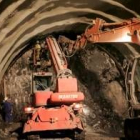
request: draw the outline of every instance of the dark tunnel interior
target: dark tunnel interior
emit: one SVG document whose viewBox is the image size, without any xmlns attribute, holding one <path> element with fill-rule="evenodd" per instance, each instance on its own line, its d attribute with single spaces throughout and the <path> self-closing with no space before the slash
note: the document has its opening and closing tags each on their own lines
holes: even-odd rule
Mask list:
<svg viewBox="0 0 140 140">
<path fill-rule="evenodd" d="M 139 1 L 125 0 L 101 0 L 97 1 L 91 0 L 79 0 L 81 1 L 66 0 L 62 1 L 58 0 L 10 0 L 8 1 L 0 0 L 0 53 L 1 51 L 0 60 L 0 72 L 1 70 L 0 78 L 1 82 L 0 87 L 0 100 L 1 104 L 0 109 L 1 114 L 0 117 L 0 139 L 13 139 L 11 138 L 20 139 L 25 139 L 21 132 L 22 124 L 27 118 L 24 112 L 24 107 L 32 104 L 32 91 L 33 93 L 32 77 L 33 71 L 30 66 L 29 58 L 31 57 L 33 49 L 37 40 L 41 41 L 45 41 L 46 37 L 51 35 L 57 39 L 58 39 L 59 35 L 64 35 L 72 40 L 76 40 L 78 35 L 83 34 L 88 26 L 92 23 L 92 19 L 101 18 L 108 22 L 115 22 L 119 23 L 126 19 L 129 19 L 135 17 L 139 19 L 140 15 L 139 5 Z M 93 139 L 98 140 L 102 139 L 109 140 L 125 140 L 125 134 L 127 130 L 124 127 L 125 119 L 136 118 L 133 122 L 129 122 L 131 131 L 140 126 L 136 121 L 139 114 L 139 106 L 134 107 L 134 111 L 131 105 L 131 94 L 133 91 L 136 100 L 140 101 L 139 90 L 139 64 L 139 56 L 140 50 L 139 45 L 122 43 L 95 43 L 88 42 L 85 48 L 76 52 L 71 57 L 67 57 L 68 67 L 72 72 L 74 77 L 76 77 L 78 82 L 78 89 L 85 94 L 85 99 L 83 103 L 86 114 L 83 117 L 86 123 L 86 133 L 85 140 Z M 13 125 L 5 124 L 3 117 L 2 104 L 6 96 L 10 97 L 13 105 Z M 133 136 L 140 137 L 134 130 L 130 137 Z M 129 84 L 132 77 L 134 81 L 134 85 Z M 134 72 L 134 78 L 129 74 Z M 56 79 L 56 74 L 54 74 L 54 82 Z M 52 64 L 51 68 L 52 72 L 54 68 Z M 65 132 L 64 137 L 68 134 Z"/>
</svg>

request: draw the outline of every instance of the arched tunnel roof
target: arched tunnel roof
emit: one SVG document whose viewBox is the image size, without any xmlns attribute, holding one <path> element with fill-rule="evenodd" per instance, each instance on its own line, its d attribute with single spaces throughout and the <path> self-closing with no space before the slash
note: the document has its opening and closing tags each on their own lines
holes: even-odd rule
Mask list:
<svg viewBox="0 0 140 140">
<path fill-rule="evenodd" d="M 39 34 L 41 35 L 59 31 L 68 30 L 73 30 L 79 33 L 85 30 L 83 28 L 79 32 L 79 28 L 75 28 L 73 25 L 78 23 L 78 25 L 83 24 L 81 23 L 88 24 L 96 17 L 100 17 L 106 20 L 111 21 L 117 22 L 127 18 L 136 17 L 140 17 L 138 14 L 139 13 L 138 9 L 139 3 L 138 1 L 133 1 L 134 8 L 132 5 L 132 0 L 124 1 L 126 0 L 115 0 L 117 1 L 111 0 L 72 0 L 0 0 L 0 53 L 1 51 L 0 58 L 0 79 L 1 79 L 9 65 L 16 56 L 26 47 L 29 40 Z M 125 49 L 122 49 L 123 53 L 127 53 L 124 51 L 129 50 L 127 54 L 129 56 L 137 54 L 137 50 L 130 45 L 127 44 Z M 133 9 L 135 8 L 135 12 Z"/>
</svg>

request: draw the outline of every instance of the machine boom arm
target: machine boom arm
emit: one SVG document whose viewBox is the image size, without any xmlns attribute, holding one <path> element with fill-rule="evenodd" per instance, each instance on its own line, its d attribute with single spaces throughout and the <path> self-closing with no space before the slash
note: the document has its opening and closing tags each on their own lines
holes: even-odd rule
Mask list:
<svg viewBox="0 0 140 140">
<path fill-rule="evenodd" d="M 93 23 L 91 27 L 88 27 L 82 35 L 78 36 L 76 41 L 69 40 L 69 39 L 63 36 L 60 36 L 58 42 L 62 44 L 68 44 L 67 47 L 70 54 L 73 50 L 81 49 L 85 46 L 87 41 L 94 43 L 111 43 L 115 42 L 124 43 L 132 43 L 139 44 L 140 46 L 140 19 L 135 18 L 129 19 L 131 20 L 126 20 L 120 23 L 107 23 L 103 20 L 98 18 L 95 20 L 93 20 Z"/>
</svg>

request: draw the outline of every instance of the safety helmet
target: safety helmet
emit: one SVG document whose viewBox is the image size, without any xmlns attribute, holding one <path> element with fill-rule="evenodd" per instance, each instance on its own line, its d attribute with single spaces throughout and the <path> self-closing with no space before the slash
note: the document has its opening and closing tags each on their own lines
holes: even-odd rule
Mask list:
<svg viewBox="0 0 140 140">
<path fill-rule="evenodd" d="M 5 101 L 8 100 L 8 97 L 5 97 L 4 99 Z"/>
</svg>

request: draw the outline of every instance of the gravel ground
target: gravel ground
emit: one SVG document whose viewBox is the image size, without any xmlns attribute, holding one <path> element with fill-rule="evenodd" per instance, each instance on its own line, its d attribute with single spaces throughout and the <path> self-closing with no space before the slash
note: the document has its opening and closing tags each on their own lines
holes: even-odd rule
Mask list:
<svg viewBox="0 0 140 140">
<path fill-rule="evenodd" d="M 6 125 L 1 123 L 0 126 L 1 130 L 0 128 L 0 139 L 3 140 L 23 140 L 22 138 L 18 138 L 20 135 L 20 133 L 14 132 L 15 130 L 21 127 L 21 124 L 19 123 L 14 123 L 10 125 Z M 90 132 L 90 129 L 86 134 L 86 139 L 84 140 L 94 140 L 92 139 L 97 140 L 123 140 L 115 136 L 113 137 L 111 136 L 107 136 L 103 134 L 102 135 L 100 131 L 100 133 Z M 72 140 L 68 138 L 54 138 L 56 139 L 52 138 L 54 139 L 50 138 L 46 138 L 48 139 L 41 139 L 44 140 Z"/>
</svg>

